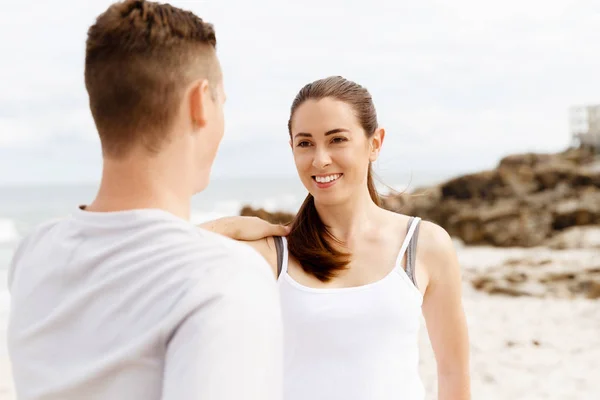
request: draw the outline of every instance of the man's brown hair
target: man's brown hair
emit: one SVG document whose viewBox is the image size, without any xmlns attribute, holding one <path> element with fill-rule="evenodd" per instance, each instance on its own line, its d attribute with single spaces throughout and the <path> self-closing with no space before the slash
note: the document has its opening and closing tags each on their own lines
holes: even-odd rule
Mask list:
<svg viewBox="0 0 600 400">
<path fill-rule="evenodd" d="M 314 276 L 323 282 L 328 282 L 340 271 L 346 268 L 351 258 L 351 254 L 340 249 L 345 245 L 335 238 L 328 228 L 322 221 L 316 209 L 313 196 L 308 194 L 291 224 L 291 230 L 287 237 L 289 251 L 299 262 L 304 271 Z M 339 76 L 331 76 L 305 85 L 298 93 L 292 104 L 288 124 L 288 129 L 291 139 L 292 135 L 292 120 L 297 108 L 309 100 L 318 100 L 326 98 L 331 98 L 345 103 L 351 106 L 357 119 L 367 138 L 371 138 L 378 127 L 377 114 L 371 95 L 363 86 Z M 371 199 L 380 207 L 381 201 L 374 182 L 371 163 L 369 163 L 367 179 L 367 186 Z"/>
<path fill-rule="evenodd" d="M 178 112 L 185 89 L 194 79 L 207 78 L 214 96 L 216 84 L 222 79 L 216 53 L 216 36 L 213 26 L 190 12 L 165 4 L 140 0 L 126 0 L 112 5 L 96 19 L 95 24 L 89 28 L 86 45 L 85 68 L 85 82 L 89 97 L 90 108 L 101 140 L 104 156 L 116 158 L 125 155 L 134 145 L 142 144 L 149 152 L 156 152 L 164 142 Z"/>
</svg>

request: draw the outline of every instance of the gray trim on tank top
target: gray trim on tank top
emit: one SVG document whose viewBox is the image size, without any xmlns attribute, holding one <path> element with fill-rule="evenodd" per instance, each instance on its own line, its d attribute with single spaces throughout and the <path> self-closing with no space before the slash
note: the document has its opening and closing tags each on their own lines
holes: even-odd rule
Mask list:
<svg viewBox="0 0 600 400">
<path fill-rule="evenodd" d="M 418 287 L 415 274 L 416 252 L 420 221 L 418 221 L 406 251 L 406 273 L 415 286 Z M 282 271 L 283 255 L 283 247 L 282 238 L 276 235 L 274 238 L 277 256 L 277 277 L 279 277 Z M 415 217 L 410 217 L 408 224 L 408 229 L 409 229 Z"/>
<path fill-rule="evenodd" d="M 278 236 L 274 236 L 274 241 L 276 249 L 277 259 L 277 277 L 278 279 L 282 271 L 283 261 L 283 241 L 282 237 Z"/>
<path fill-rule="evenodd" d="M 408 276 L 415 286 L 418 287 L 416 280 L 415 272 L 416 256 L 416 251 L 418 238 L 419 226 L 421 221 L 418 221 L 413 234 L 408 245 L 406 255 L 406 272 Z M 408 229 L 409 229 L 415 217 L 410 217 L 408 224 Z"/>
</svg>

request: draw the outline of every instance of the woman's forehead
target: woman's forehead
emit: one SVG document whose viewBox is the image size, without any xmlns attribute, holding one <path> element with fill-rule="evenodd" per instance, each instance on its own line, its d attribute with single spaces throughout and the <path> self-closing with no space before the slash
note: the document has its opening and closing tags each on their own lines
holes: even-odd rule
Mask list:
<svg viewBox="0 0 600 400">
<path fill-rule="evenodd" d="M 292 130 L 318 134 L 323 134 L 329 130 L 343 128 L 350 130 L 356 126 L 358 122 L 351 106 L 343 102 L 328 98 L 317 100 L 309 100 L 302 104 L 295 112 L 292 119 Z"/>
</svg>

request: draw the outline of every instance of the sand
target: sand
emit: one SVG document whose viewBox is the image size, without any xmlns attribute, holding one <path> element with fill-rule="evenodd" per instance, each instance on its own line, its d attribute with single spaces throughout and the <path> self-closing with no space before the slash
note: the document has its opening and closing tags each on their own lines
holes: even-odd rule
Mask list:
<svg viewBox="0 0 600 400">
<path fill-rule="evenodd" d="M 600 264 L 600 249 L 558 251 L 546 249 L 501 249 L 484 247 L 476 248 L 459 248 L 459 256 L 464 272 L 464 306 L 467 316 L 471 346 L 472 399 L 507 400 L 560 400 L 591 400 L 600 398 L 600 300 L 577 299 L 573 300 L 564 299 L 493 296 L 474 290 L 468 282 L 469 272 L 490 268 L 510 259 L 550 259 L 557 263 L 567 262 L 588 265 L 592 263 Z M 436 399 L 435 360 L 424 328 L 421 339 L 421 372 L 428 394 L 427 399 Z"/>
<path fill-rule="evenodd" d="M 582 249 L 561 251 L 545 249 L 502 249 L 483 247 L 459 247 L 458 252 L 464 272 L 464 305 L 467 315 L 471 346 L 471 375 L 473 399 L 498 400 L 570 400 L 594 400 L 600 398 L 600 300 L 565 299 L 493 296 L 473 290 L 469 282 L 470 273 L 495 266 L 509 259 L 530 258 L 549 258 L 557 262 L 575 262 L 584 265 L 600 262 L 600 249 Z M 0 316 L 2 320 L 0 359 L 0 400 L 15 400 L 7 354 L 5 330 L 7 311 L 4 307 Z M 428 393 L 427 400 L 436 399 L 435 362 L 424 327 L 421 339 L 421 373 Z"/>
</svg>

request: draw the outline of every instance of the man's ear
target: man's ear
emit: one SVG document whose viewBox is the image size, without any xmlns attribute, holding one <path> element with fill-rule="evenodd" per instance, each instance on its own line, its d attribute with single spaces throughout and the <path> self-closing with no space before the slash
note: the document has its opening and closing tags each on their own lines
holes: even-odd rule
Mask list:
<svg viewBox="0 0 600 400">
<path fill-rule="evenodd" d="M 196 81 L 191 84 L 188 93 L 189 105 L 191 122 L 196 128 L 206 126 L 208 111 L 207 107 L 211 96 L 209 84 L 207 79 L 202 79 Z"/>
<path fill-rule="evenodd" d="M 382 147 L 385 135 L 385 130 L 382 128 L 378 128 L 370 139 L 370 161 L 372 162 L 376 161 L 378 157 Z"/>
</svg>

